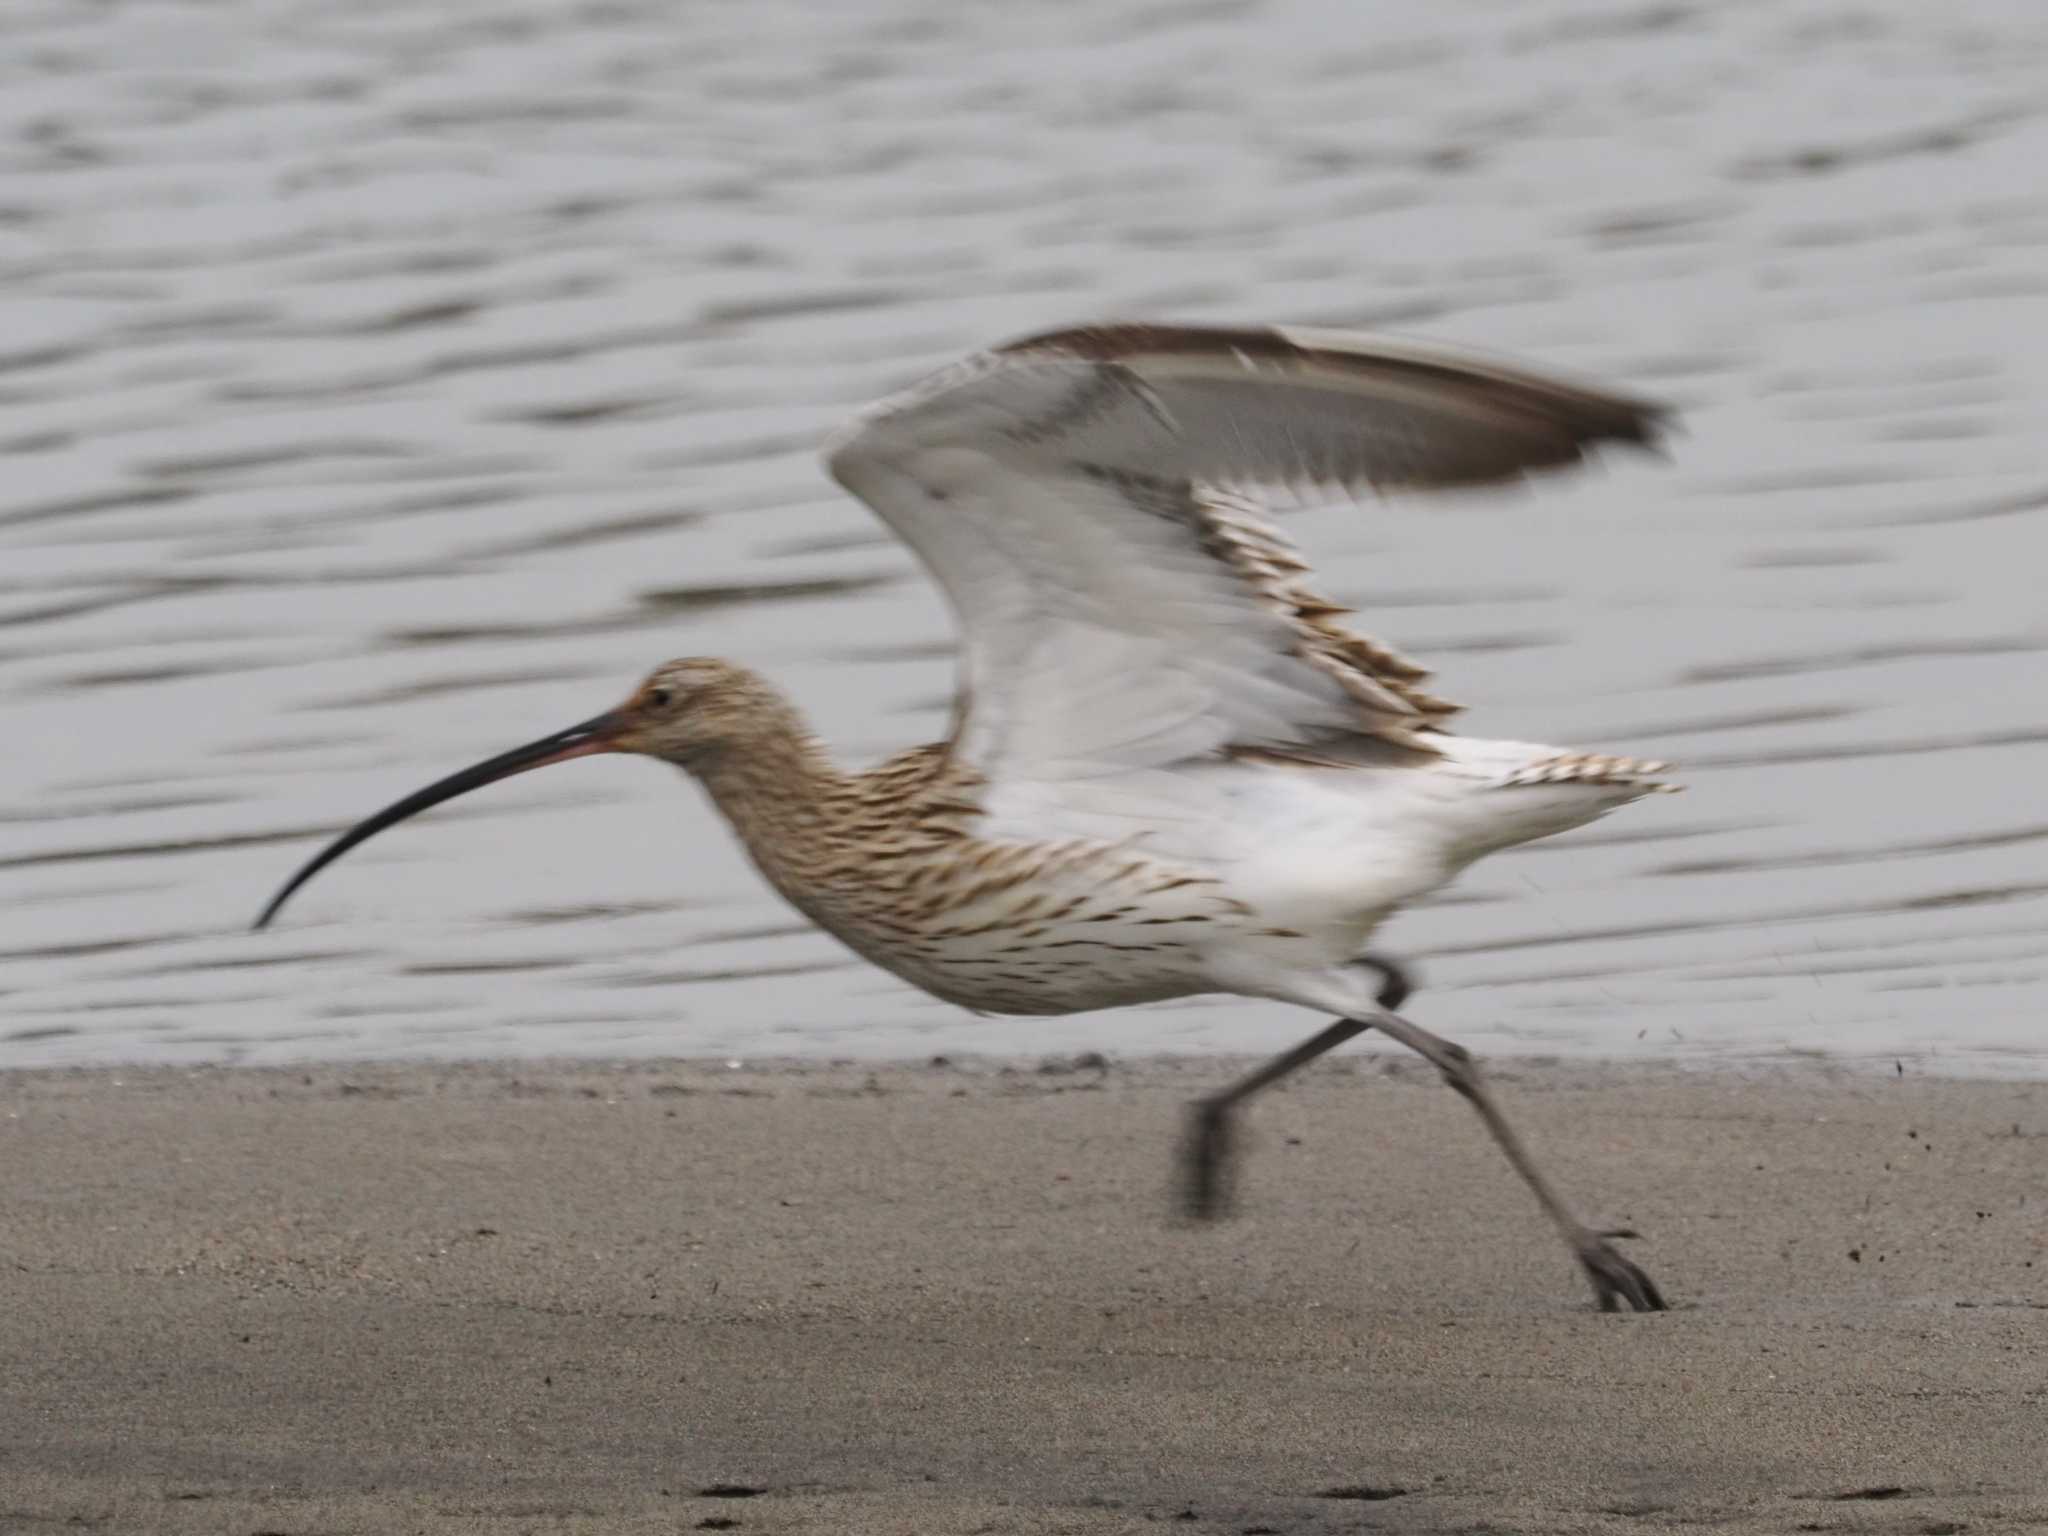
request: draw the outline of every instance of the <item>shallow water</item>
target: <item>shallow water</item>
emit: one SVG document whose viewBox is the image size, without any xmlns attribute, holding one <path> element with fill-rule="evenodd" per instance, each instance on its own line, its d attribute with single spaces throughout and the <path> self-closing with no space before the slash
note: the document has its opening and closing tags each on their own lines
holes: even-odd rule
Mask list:
<svg viewBox="0 0 2048 1536">
<path fill-rule="evenodd" d="M 1131 315 L 1373 326 L 1487 347 L 1669 397 L 1686 411 L 1670 463 L 1635 461 L 1524 493 L 1315 512 L 1296 527 L 1363 624 L 1433 664 L 1472 732 L 1677 758 L 1691 790 L 1487 864 L 1383 934 L 1431 983 L 1415 1016 L 1486 1051 L 1797 1052 L 2042 1071 L 2048 830 L 2048 455 L 2048 17 L 2035 0 L 1964 3 L 1143 3 L 1078 6 L 588 3 L 75 7 L 22 1 L 0 37 L 0 703 L 0 1065 L 414 1055 L 1268 1049 L 1302 1034 L 1307 1017 L 1229 999 L 1053 1021 L 977 1021 L 859 965 L 768 896 L 695 794 L 657 764 L 603 758 L 516 782 L 380 839 L 320 879 L 267 934 L 244 929 L 276 884 L 329 833 L 440 773 L 595 712 L 665 655 L 726 652 L 780 676 L 853 759 L 938 733 L 951 677 L 946 616 L 907 558 L 817 471 L 812 446 L 849 408 L 968 347 L 1076 318 Z"/>
</svg>

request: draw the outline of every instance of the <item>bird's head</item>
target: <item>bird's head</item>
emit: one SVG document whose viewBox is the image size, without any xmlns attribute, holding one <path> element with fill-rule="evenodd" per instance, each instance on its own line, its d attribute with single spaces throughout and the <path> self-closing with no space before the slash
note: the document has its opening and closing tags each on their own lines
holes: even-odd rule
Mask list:
<svg viewBox="0 0 2048 1536">
<path fill-rule="evenodd" d="M 723 659 L 694 657 L 669 661 L 654 669 L 621 707 L 585 725 L 598 728 L 608 737 L 608 746 L 589 749 L 631 752 L 660 758 L 695 771 L 729 750 L 743 751 L 762 732 L 785 728 L 788 706 L 780 692 L 754 672 Z"/>
<path fill-rule="evenodd" d="M 790 731 L 793 721 L 789 705 L 769 683 L 745 668 L 717 658 L 684 658 L 661 664 L 619 707 L 438 780 L 348 829 L 303 866 L 271 901 L 253 926 L 266 927 L 290 896 L 319 870 L 376 833 L 450 799 L 518 774 L 592 754 L 631 753 L 657 757 L 702 774 L 730 753 L 742 753 L 766 733 Z"/>
</svg>

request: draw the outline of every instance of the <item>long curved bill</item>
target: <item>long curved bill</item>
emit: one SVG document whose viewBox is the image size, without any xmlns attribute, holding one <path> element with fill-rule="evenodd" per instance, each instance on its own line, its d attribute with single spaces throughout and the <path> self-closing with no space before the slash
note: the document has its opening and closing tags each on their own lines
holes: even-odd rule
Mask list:
<svg viewBox="0 0 2048 1536">
<path fill-rule="evenodd" d="M 619 712 L 611 711 L 473 766 L 441 780 L 389 806 L 349 829 L 300 868 L 273 898 L 252 926 L 257 931 L 267 926 L 291 896 L 324 867 L 380 831 L 450 799 L 514 775 L 579 757 L 621 750 L 617 740 L 626 723 Z"/>
</svg>

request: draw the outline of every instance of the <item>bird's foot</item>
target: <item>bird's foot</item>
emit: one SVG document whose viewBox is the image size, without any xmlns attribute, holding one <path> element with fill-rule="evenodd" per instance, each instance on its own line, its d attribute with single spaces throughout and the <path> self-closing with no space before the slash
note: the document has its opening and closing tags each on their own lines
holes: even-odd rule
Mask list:
<svg viewBox="0 0 2048 1536">
<path fill-rule="evenodd" d="M 1181 1153 L 1181 1211 L 1186 1220 L 1196 1223 L 1215 1221 L 1230 1214 L 1232 1161 L 1234 1150 L 1234 1130 L 1231 1105 L 1207 1099 L 1191 1106 L 1188 1134 Z"/>
<path fill-rule="evenodd" d="M 1645 1271 L 1614 1248 L 1609 1240 L 1634 1238 L 1639 1235 L 1629 1228 L 1600 1232 L 1584 1228 L 1573 1241 L 1574 1250 L 1594 1289 L 1600 1311 L 1607 1312 L 1617 1311 L 1623 1300 L 1634 1311 L 1665 1311 L 1668 1307 L 1661 1293 Z"/>
</svg>

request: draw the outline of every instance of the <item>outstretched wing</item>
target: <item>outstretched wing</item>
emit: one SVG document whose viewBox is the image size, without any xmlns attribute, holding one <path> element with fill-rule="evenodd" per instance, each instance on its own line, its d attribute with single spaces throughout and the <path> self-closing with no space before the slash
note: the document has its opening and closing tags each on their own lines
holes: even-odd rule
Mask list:
<svg viewBox="0 0 2048 1536">
<path fill-rule="evenodd" d="M 1422 690 L 1423 669 L 1339 621 L 1346 611 L 1311 590 L 1307 565 L 1251 497 L 1305 499 L 1387 488 L 1471 485 L 1574 463 L 1603 440 L 1653 445 L 1665 413 L 1651 404 L 1483 362 L 1367 338 L 1307 331 L 1123 325 L 1055 331 L 974 356 L 867 410 L 827 445 L 829 469 L 913 548 L 945 591 L 961 628 L 963 677 L 953 751 L 992 782 L 1094 779 L 1236 749 L 1308 750 L 1339 737 L 1376 736 L 1423 751 L 1453 707 Z"/>
</svg>

